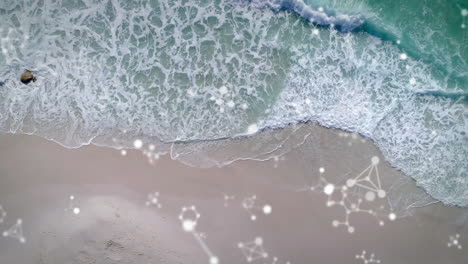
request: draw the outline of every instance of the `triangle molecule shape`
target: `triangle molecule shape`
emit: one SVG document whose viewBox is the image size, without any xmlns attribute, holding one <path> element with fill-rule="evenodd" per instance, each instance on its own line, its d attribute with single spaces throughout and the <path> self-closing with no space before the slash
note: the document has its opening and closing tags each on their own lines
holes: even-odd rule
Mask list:
<svg viewBox="0 0 468 264">
<path fill-rule="evenodd" d="M 26 242 L 26 240 L 23 234 L 22 223 L 23 223 L 22 219 L 18 219 L 16 223 L 9 229 L 3 232 L 3 236 L 13 238 L 18 240 L 19 242 L 24 243 Z"/>
</svg>

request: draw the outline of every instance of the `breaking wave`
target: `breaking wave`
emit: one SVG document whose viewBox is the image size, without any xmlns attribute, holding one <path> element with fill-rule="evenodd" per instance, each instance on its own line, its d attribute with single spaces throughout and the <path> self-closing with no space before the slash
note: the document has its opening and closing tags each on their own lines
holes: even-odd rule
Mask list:
<svg viewBox="0 0 468 264">
<path fill-rule="evenodd" d="M 412 177 L 433 197 L 447 204 L 468 206 L 468 134 L 468 110 L 463 90 L 446 78 L 437 78 L 431 65 L 406 56 L 397 46 L 358 29 L 365 20 L 361 15 L 348 15 L 313 9 L 301 1 L 157 0 L 127 1 L 66 0 L 20 1 L 7 0 L 0 3 L 0 45 L 0 74 L 3 85 L 0 89 L 0 132 L 35 134 L 69 147 L 79 147 L 90 143 L 118 148 L 130 146 L 136 137 L 148 142 L 159 142 L 160 151 L 171 151 L 168 143 L 206 141 L 246 136 L 267 128 L 283 128 L 290 124 L 309 121 L 362 134 L 375 142 L 390 163 Z M 38 81 L 27 86 L 18 82 L 18 74 L 29 68 L 38 76 Z M 456 97 L 436 95 L 442 92 L 462 95 Z M 265 152 L 264 148 L 250 152 L 257 156 Z M 196 149 L 186 147 L 183 151 L 197 153 Z"/>
</svg>

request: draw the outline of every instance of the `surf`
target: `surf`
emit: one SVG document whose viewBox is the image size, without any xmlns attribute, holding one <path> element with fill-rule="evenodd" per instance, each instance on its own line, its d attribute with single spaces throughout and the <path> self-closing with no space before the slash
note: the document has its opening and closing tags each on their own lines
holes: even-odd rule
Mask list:
<svg viewBox="0 0 468 264">
<path fill-rule="evenodd" d="M 330 10 L 327 6 L 321 11 L 300 1 L 142 1 L 137 3 L 124 1 L 84 1 L 78 2 L 62 0 L 57 2 L 45 1 L 30 5 L 25 2 L 5 1 L 0 4 L 0 17 L 5 23 L 0 26 L 1 46 L 0 71 L 4 84 L 0 92 L 0 131 L 38 135 L 71 148 L 92 144 L 117 148 L 130 147 L 136 138 L 153 143 L 161 152 L 170 151 L 174 158 L 179 157 L 173 150 L 176 143 L 179 152 L 199 153 L 193 142 L 208 142 L 215 145 L 232 138 L 241 138 L 270 129 L 279 129 L 302 122 L 316 122 L 324 126 L 343 129 L 361 134 L 374 141 L 391 163 L 413 178 L 434 197 L 447 204 L 468 206 L 468 190 L 465 186 L 467 166 L 464 160 L 468 153 L 467 120 L 468 108 L 463 102 L 442 96 L 434 96 L 437 90 L 460 94 L 460 86 L 449 78 L 439 78 L 440 72 L 430 64 L 408 55 L 395 43 L 362 30 L 366 23 L 362 15 Z M 17 74 L 29 68 L 38 76 L 37 82 L 24 86 L 18 82 Z M 260 149 L 251 156 L 260 156 L 266 149 Z M 417 96 L 428 91 L 433 93 L 426 96 Z"/>
</svg>

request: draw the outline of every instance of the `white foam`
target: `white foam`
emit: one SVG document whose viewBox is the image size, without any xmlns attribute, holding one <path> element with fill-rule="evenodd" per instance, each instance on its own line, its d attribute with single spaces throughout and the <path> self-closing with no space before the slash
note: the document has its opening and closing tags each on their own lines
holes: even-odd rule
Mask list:
<svg viewBox="0 0 468 264">
<path fill-rule="evenodd" d="M 35 134 L 73 148 L 92 143 L 131 148 L 134 139 L 141 136 L 142 142 L 155 143 L 155 149 L 166 148 L 161 142 L 208 140 L 254 133 L 266 127 L 282 127 L 291 123 L 310 120 L 360 133 L 374 140 L 392 163 L 414 178 L 433 195 L 447 203 L 467 206 L 466 179 L 468 149 L 466 120 L 468 115 L 466 105 L 429 97 L 422 99 L 415 94 L 422 90 L 448 90 L 447 84 L 432 78 L 427 66 L 408 57 L 400 59 L 401 50 L 364 33 L 342 34 L 334 30 L 316 28 L 288 12 L 278 12 L 271 8 L 256 9 L 251 5 L 237 5 L 232 2 L 191 0 L 182 5 L 177 1 L 162 0 L 140 5 L 125 0 L 107 1 L 82 0 L 83 6 L 39 5 L 7 0 L 0 3 L 1 8 L 10 11 L 1 13 L 0 40 L 7 55 L 0 54 L 0 75 L 5 83 L 0 92 L 0 131 Z M 279 4 L 279 8 L 288 7 L 317 23 L 339 24 L 343 26 L 359 25 L 360 17 L 331 16 L 305 6 L 302 1 L 252 1 L 257 3 Z M 37 72 L 38 81 L 26 87 L 18 82 L 18 74 L 26 68 Z M 426 114 L 433 118 L 429 123 Z"/>
</svg>

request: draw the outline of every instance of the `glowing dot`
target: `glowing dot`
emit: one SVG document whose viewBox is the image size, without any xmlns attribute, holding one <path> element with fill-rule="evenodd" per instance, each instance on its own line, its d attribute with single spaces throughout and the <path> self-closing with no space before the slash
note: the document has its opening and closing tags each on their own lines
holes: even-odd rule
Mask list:
<svg viewBox="0 0 468 264">
<path fill-rule="evenodd" d="M 73 213 L 76 215 L 78 215 L 80 212 L 80 208 L 76 207 L 73 209 Z"/>
<path fill-rule="evenodd" d="M 319 35 L 319 30 L 317 29 L 313 29 L 312 32 L 313 35 Z"/>
<path fill-rule="evenodd" d="M 189 220 L 185 220 L 183 223 L 183 228 L 186 232 L 190 232 L 194 231 L 196 224 L 196 222 Z"/>
<path fill-rule="evenodd" d="M 389 216 L 389 220 L 393 221 L 396 220 L 396 214 L 394 213 L 390 213 Z"/>
<path fill-rule="evenodd" d="M 401 41 L 399 40 L 398 39 L 396 43 L 398 44 L 401 44 Z"/>
<path fill-rule="evenodd" d="M 233 102 L 232 100 L 228 102 L 227 105 L 228 107 L 233 108 L 235 105 L 234 100 Z"/>
<path fill-rule="evenodd" d="M 254 134 L 258 132 L 258 128 L 257 124 L 252 124 L 248 127 L 247 134 Z"/>
<path fill-rule="evenodd" d="M 133 145 L 136 149 L 140 149 L 143 145 L 143 141 L 139 139 L 138 139 L 134 141 Z"/>
<path fill-rule="evenodd" d="M 241 106 L 242 109 L 244 110 L 248 109 L 248 105 L 245 103 L 244 102 Z"/>
<path fill-rule="evenodd" d="M 196 94 L 197 93 L 191 90 L 188 90 L 187 93 L 190 97 L 194 97 Z"/>
<path fill-rule="evenodd" d="M 401 54 L 400 54 L 399 58 L 402 60 L 406 60 L 408 58 L 407 54 L 403 53 Z"/>
<path fill-rule="evenodd" d="M 210 258 L 210 264 L 218 264 L 219 263 L 219 259 L 217 257 L 213 256 Z"/>
<path fill-rule="evenodd" d="M 374 201 L 375 199 L 375 193 L 371 191 L 367 192 L 365 195 L 365 199 L 368 201 Z"/>
<path fill-rule="evenodd" d="M 348 226 L 348 232 L 350 233 L 354 233 L 355 229 L 355 228 L 350 226 L 349 228 Z"/>
<path fill-rule="evenodd" d="M 72 195 L 70 196 L 70 200 L 74 200 L 75 197 Z"/>
<path fill-rule="evenodd" d="M 411 78 L 409 82 L 411 85 L 417 84 L 416 83 L 416 79 L 412 78 Z"/>
<path fill-rule="evenodd" d="M 311 102 L 311 100 L 310 99 L 306 99 L 305 102 L 308 106 Z"/>
<path fill-rule="evenodd" d="M 122 156 L 126 156 L 127 155 L 127 151 L 125 150 L 121 150 L 121 154 Z"/>
<path fill-rule="evenodd" d="M 380 160 L 379 157 L 375 156 L 371 158 L 371 161 L 373 165 L 377 165 L 378 164 Z"/>
<path fill-rule="evenodd" d="M 468 16 L 468 9 L 462 9 L 461 11 L 461 15 L 464 16 Z"/>
<path fill-rule="evenodd" d="M 333 227 L 338 227 L 339 226 L 339 222 L 336 220 L 335 219 L 332 223 Z"/>
<path fill-rule="evenodd" d="M 319 172 L 323 174 L 325 170 L 323 167 L 320 167 L 319 170 Z"/>
<path fill-rule="evenodd" d="M 385 198 L 386 194 L 385 190 L 379 189 L 381 190 L 378 190 L 377 194 L 379 198 Z"/>
<path fill-rule="evenodd" d="M 324 188 L 324 192 L 325 194 L 330 195 L 334 192 L 334 188 L 335 188 L 333 184 L 327 184 Z"/>
<path fill-rule="evenodd" d="M 466 25 L 465 24 L 461 24 L 461 28 L 464 29 L 466 28 Z"/>
<path fill-rule="evenodd" d="M 219 89 L 219 93 L 222 95 L 229 93 L 228 92 L 228 90 L 226 86 L 221 86 Z"/>
<path fill-rule="evenodd" d="M 319 7 L 318 10 L 320 12 L 324 12 L 324 11 L 323 7 Z"/>
<path fill-rule="evenodd" d="M 356 181 L 355 179 L 348 179 L 346 183 L 348 187 L 353 187 L 355 185 Z"/>
<path fill-rule="evenodd" d="M 251 218 L 252 221 L 255 221 L 256 220 L 256 216 L 254 215 L 252 215 Z"/>
<path fill-rule="evenodd" d="M 258 245 L 262 245 L 263 243 L 263 239 L 261 237 L 257 237 L 255 240 L 255 244 Z"/>
<path fill-rule="evenodd" d="M 222 105 L 224 102 L 224 100 L 220 99 L 218 99 L 214 102 L 218 105 Z"/>
<path fill-rule="evenodd" d="M 271 214 L 272 210 L 272 207 L 269 205 L 265 205 L 263 208 L 263 210 L 264 214 L 269 215 L 267 214 Z"/>
<path fill-rule="evenodd" d="M 154 146 L 156 145 L 151 144 L 150 146 L 149 144 L 149 149 L 150 151 L 154 151 L 156 147 Z"/>
</svg>

